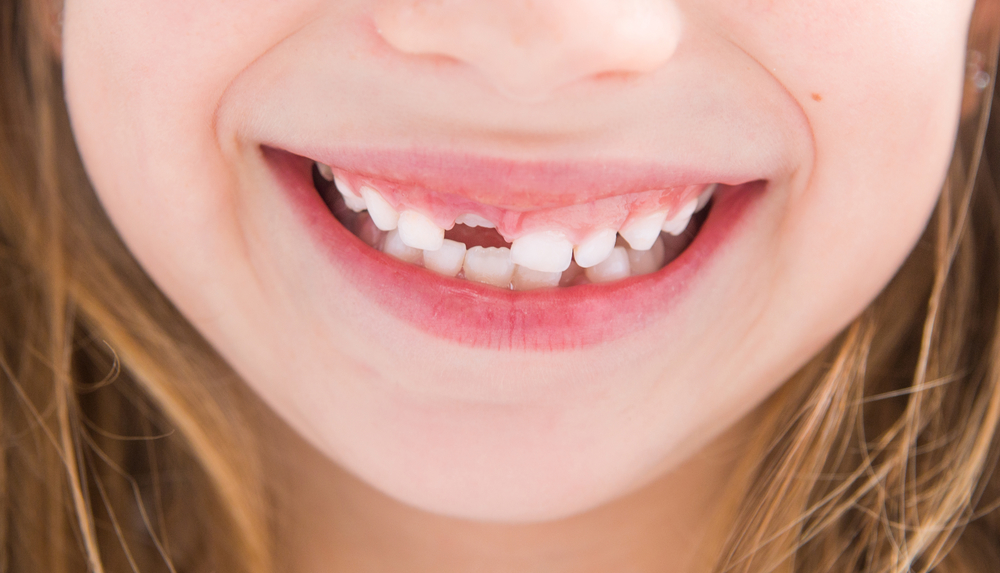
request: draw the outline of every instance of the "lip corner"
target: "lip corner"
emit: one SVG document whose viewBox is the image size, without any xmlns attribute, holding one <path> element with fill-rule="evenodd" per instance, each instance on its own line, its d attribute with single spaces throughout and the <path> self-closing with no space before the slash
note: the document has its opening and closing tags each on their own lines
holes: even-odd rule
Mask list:
<svg viewBox="0 0 1000 573">
<path fill-rule="evenodd" d="M 611 283 L 532 291 L 507 291 L 469 281 L 447 278 L 395 259 L 366 245 L 338 222 L 304 174 L 310 172 L 311 160 L 265 145 L 263 154 L 319 251 L 373 303 L 391 315 L 432 336 L 465 346 L 510 351 L 557 351 L 577 349 L 615 340 L 640 330 L 663 317 L 684 300 L 700 270 L 729 235 L 750 204 L 766 188 L 766 182 L 755 182 L 737 187 L 719 186 L 712 210 L 695 239 L 680 256 L 656 272 Z"/>
</svg>

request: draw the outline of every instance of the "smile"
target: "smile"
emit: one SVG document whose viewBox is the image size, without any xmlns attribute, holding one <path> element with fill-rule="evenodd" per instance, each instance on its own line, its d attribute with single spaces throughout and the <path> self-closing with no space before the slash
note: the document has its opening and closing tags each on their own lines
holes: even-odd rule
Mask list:
<svg viewBox="0 0 1000 573">
<path fill-rule="evenodd" d="M 461 278 L 501 288 L 520 290 L 609 282 L 654 272 L 678 256 L 696 235 L 701 218 L 692 223 L 693 217 L 707 207 L 717 185 L 700 185 L 608 197 L 582 204 L 529 211 L 514 211 L 434 191 L 400 186 L 333 169 L 317 162 L 313 178 L 317 191 L 340 222 L 368 245 L 402 261 L 424 267 L 443 276 Z"/>
<path fill-rule="evenodd" d="M 318 161 L 265 146 L 263 155 L 291 195 L 317 241 L 361 290 L 396 316 L 433 335 L 476 347 L 536 350 L 563 350 L 604 342 L 644 328 L 682 298 L 705 263 L 766 184 L 763 180 L 734 185 L 692 182 L 637 190 L 642 180 L 587 193 L 533 194 L 540 208 L 526 209 L 533 195 L 529 192 L 468 193 L 461 184 L 431 188 L 423 181 L 406 180 Z"/>
</svg>

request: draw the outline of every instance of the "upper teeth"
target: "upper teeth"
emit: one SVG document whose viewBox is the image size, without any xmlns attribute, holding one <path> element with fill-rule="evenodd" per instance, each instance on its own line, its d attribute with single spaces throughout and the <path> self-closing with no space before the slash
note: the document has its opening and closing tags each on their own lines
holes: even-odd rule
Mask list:
<svg viewBox="0 0 1000 573">
<path fill-rule="evenodd" d="M 621 235 L 631 248 L 628 252 L 634 272 L 662 264 L 663 253 L 641 256 L 637 254 L 657 246 L 662 250 L 662 242 L 658 242 L 661 231 L 677 236 L 684 232 L 694 214 L 706 206 L 718 185 L 707 186 L 697 198 L 690 200 L 675 211 L 662 210 L 631 217 L 620 230 L 605 228 L 590 232 L 576 245 L 560 230 L 533 231 L 513 239 L 510 249 L 486 249 L 474 247 L 466 251 L 463 244 L 444 239 L 445 230 L 430 217 L 414 209 L 398 210 L 370 184 L 363 184 L 357 192 L 346 179 L 325 164 L 317 164 L 320 175 L 328 181 L 333 181 L 348 208 L 356 212 L 367 211 L 374 225 L 382 231 L 395 231 L 387 239 L 387 246 L 397 258 L 411 259 L 417 256 L 402 247 L 424 252 L 424 263 L 427 268 L 453 277 L 464 267 L 469 278 L 488 277 L 482 282 L 501 283 L 512 280 L 515 267 L 530 270 L 536 274 L 524 272 L 514 278 L 517 284 L 537 286 L 558 283 L 556 276 L 566 270 L 574 259 L 594 282 L 600 282 L 628 272 L 629 262 L 616 247 L 617 236 Z M 495 228 L 495 223 L 479 214 L 465 213 L 455 218 L 454 223 L 475 227 Z"/>
<path fill-rule="evenodd" d="M 595 232 L 586 237 L 580 244 L 575 247 L 574 254 L 575 259 L 578 265 L 583 268 L 588 268 L 598 264 L 607 258 L 615 246 L 617 238 L 617 232 L 612 229 L 604 229 Z"/>
<path fill-rule="evenodd" d="M 463 224 L 470 227 L 476 227 L 495 228 L 495 225 L 487 219 L 478 215 L 470 213 L 466 213 L 457 217 L 455 220 L 455 224 Z"/>
<path fill-rule="evenodd" d="M 693 214 L 695 213 L 698 203 L 698 199 L 693 199 L 686 204 L 674 215 L 670 219 L 665 221 L 662 226 L 663 231 L 675 236 L 680 235 L 687 227 Z"/>
<path fill-rule="evenodd" d="M 398 216 L 398 228 L 401 240 L 410 247 L 426 250 L 435 251 L 442 246 L 444 238 L 444 229 L 438 226 L 428 217 L 414 210 L 405 210 Z"/>
<path fill-rule="evenodd" d="M 648 250 L 653 244 L 658 236 L 667 217 L 667 211 L 659 211 L 638 218 L 631 222 L 619 232 L 632 248 L 638 250 Z"/>
<path fill-rule="evenodd" d="M 331 167 L 325 164 L 317 163 L 318 170 L 321 175 L 325 180 L 330 181 L 334 180 L 334 174 Z"/>
<path fill-rule="evenodd" d="M 718 184 L 713 184 L 708 187 L 701 193 L 697 199 L 697 204 L 694 212 L 700 212 L 708 203 L 712 197 L 718 186 Z"/>
<path fill-rule="evenodd" d="M 511 247 L 511 258 L 514 263 L 540 272 L 562 272 L 568 268 L 573 255 L 574 246 L 562 233 L 550 231 L 542 231 L 527 234 L 514 240 Z"/>
<path fill-rule="evenodd" d="M 336 175 L 332 175 L 332 179 L 336 187 L 342 196 L 348 208 L 355 212 L 361 212 L 367 209 L 366 201 L 356 193 L 347 181 Z"/>
<path fill-rule="evenodd" d="M 377 191 L 372 188 L 367 186 L 363 186 L 360 191 L 361 195 L 365 202 L 370 216 L 377 227 L 384 231 L 390 231 L 396 228 L 399 220 L 399 214 Z"/>
</svg>

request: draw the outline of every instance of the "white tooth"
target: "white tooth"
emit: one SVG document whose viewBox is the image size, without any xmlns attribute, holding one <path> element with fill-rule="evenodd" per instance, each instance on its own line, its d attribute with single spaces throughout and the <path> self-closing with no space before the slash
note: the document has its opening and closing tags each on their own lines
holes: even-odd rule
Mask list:
<svg viewBox="0 0 1000 573">
<path fill-rule="evenodd" d="M 617 234 L 615 230 L 611 229 L 606 229 L 592 233 L 588 236 L 578 245 L 574 248 L 574 259 L 580 267 L 588 268 L 600 263 L 610 255 L 615 246 L 617 238 Z"/>
<path fill-rule="evenodd" d="M 601 263 L 585 270 L 586 277 L 593 283 L 609 282 L 626 278 L 631 276 L 629 258 L 626 248 L 622 247 L 615 247 L 610 256 Z"/>
<path fill-rule="evenodd" d="M 476 227 L 495 228 L 495 225 L 487 219 L 478 215 L 470 213 L 466 213 L 456 218 L 455 223 L 458 224 L 462 224 L 471 227 Z"/>
<path fill-rule="evenodd" d="M 677 236 L 684 232 L 688 225 L 693 214 L 694 214 L 698 201 L 697 199 L 693 199 L 686 204 L 674 215 L 662 225 L 662 230 L 672 235 Z"/>
<path fill-rule="evenodd" d="M 416 211 L 406 210 L 399 215 L 397 228 L 401 239 L 408 246 L 423 250 L 434 251 L 441 247 L 444 237 L 444 229 L 438 226 L 428 217 Z"/>
<path fill-rule="evenodd" d="M 562 272 L 568 268 L 573 254 L 573 245 L 562 233 L 551 231 L 540 231 L 525 235 L 514 240 L 511 247 L 511 258 L 514 263 L 535 270 L 543 272 Z"/>
<path fill-rule="evenodd" d="M 652 273 L 662 268 L 665 260 L 665 246 L 662 237 L 658 237 L 654 244 L 649 250 L 643 251 L 639 251 L 628 249 L 628 253 L 631 273 L 632 276 L 638 276 Z"/>
<path fill-rule="evenodd" d="M 558 286 L 562 277 L 562 272 L 545 272 L 533 270 L 523 266 L 518 265 L 515 270 L 511 280 L 511 284 L 514 290 L 521 291 Z"/>
<path fill-rule="evenodd" d="M 457 275 L 462 269 L 466 254 L 466 245 L 460 242 L 444 239 L 440 248 L 433 251 L 424 251 L 423 256 L 424 266 L 428 269 L 443 275 L 453 277 Z"/>
<path fill-rule="evenodd" d="M 331 181 L 335 178 L 331 167 L 325 164 L 318 162 L 316 162 L 317 167 L 320 174 L 326 181 Z"/>
<path fill-rule="evenodd" d="M 349 197 L 351 196 L 344 196 L 345 205 L 351 210 L 357 213 L 363 212 L 368 208 L 364 199 L 359 197 Z"/>
<path fill-rule="evenodd" d="M 695 209 L 696 213 L 701 211 L 708 203 L 712 197 L 718 186 L 718 184 L 713 184 L 708 187 L 701 193 L 697 199 L 697 205 Z"/>
<path fill-rule="evenodd" d="M 634 250 L 646 250 L 650 249 L 661 231 L 663 225 L 667 215 L 667 211 L 660 211 L 643 216 L 632 221 L 626 227 L 619 231 L 621 235 L 629 244 Z"/>
<path fill-rule="evenodd" d="M 418 264 L 422 261 L 423 255 L 423 251 L 409 246 L 404 243 L 401 238 L 398 230 L 393 230 L 386 235 L 383 245 L 382 251 L 390 256 L 409 263 Z"/>
<path fill-rule="evenodd" d="M 333 175 L 333 180 L 336 187 L 342 196 L 348 208 L 355 212 L 361 212 L 367 209 L 366 202 L 362 197 L 357 194 L 347 181 L 336 175 Z"/>
<path fill-rule="evenodd" d="M 464 262 L 463 270 L 467 279 L 503 288 L 509 288 L 515 266 L 511 259 L 510 249 L 503 247 L 485 247 L 475 246 L 467 250 Z"/>
<path fill-rule="evenodd" d="M 396 229 L 398 222 L 399 214 L 377 191 L 367 186 L 361 186 L 360 193 L 367 206 L 368 212 L 376 226 L 383 231 L 390 231 Z"/>
</svg>

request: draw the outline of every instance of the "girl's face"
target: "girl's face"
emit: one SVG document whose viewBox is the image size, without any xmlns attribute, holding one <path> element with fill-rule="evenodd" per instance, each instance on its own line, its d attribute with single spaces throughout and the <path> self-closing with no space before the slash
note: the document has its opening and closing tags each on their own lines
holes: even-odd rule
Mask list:
<svg viewBox="0 0 1000 573">
<path fill-rule="evenodd" d="M 80 150 L 101 200 L 126 243 L 160 287 L 269 405 L 324 454 L 380 490 L 416 507 L 462 517 L 513 521 L 557 518 L 612 500 L 670 470 L 748 413 L 863 309 L 889 280 L 920 236 L 942 183 L 956 129 L 972 0 L 433 0 L 66 0 L 63 53 L 68 101 Z M 486 218 L 497 230 L 456 225 L 441 248 L 440 230 L 476 218 Z M 684 227 L 692 205 L 716 183 L 715 198 Z M 344 198 L 312 165 L 331 165 Z M 472 249 L 508 242 L 513 251 Z M 573 286 L 511 291 L 556 282 Z M 580 266 L 566 267 L 573 246 Z"/>
</svg>

